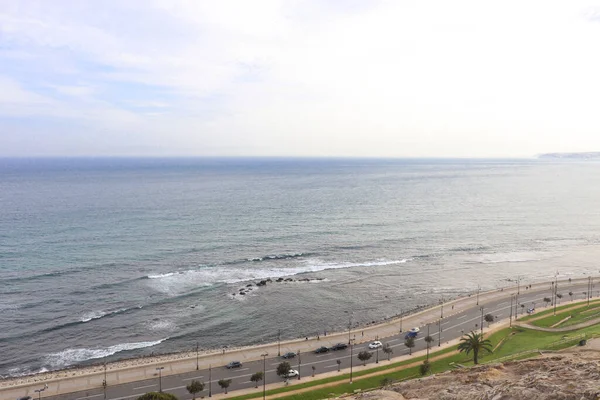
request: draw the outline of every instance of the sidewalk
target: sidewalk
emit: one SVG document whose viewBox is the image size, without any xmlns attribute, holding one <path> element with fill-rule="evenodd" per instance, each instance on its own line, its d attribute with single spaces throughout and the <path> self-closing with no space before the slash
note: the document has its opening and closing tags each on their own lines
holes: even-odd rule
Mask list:
<svg viewBox="0 0 600 400">
<path fill-rule="evenodd" d="M 104 377 L 104 368 L 99 366 L 36 375 L 17 379 L 0 381 L 0 398 L 15 398 L 26 395 L 34 396 L 34 391 L 46 384 L 50 385 L 43 395 L 50 396 L 94 388 L 101 388 Z M 350 334 L 358 343 L 369 342 L 377 338 L 382 339 L 400 333 L 400 322 L 404 331 L 416 326 L 438 323 L 442 310 L 445 318 L 477 305 L 477 296 L 473 293 L 471 296 L 461 297 L 437 306 L 426 309 L 402 318 L 397 318 L 378 324 L 352 330 Z M 196 370 L 196 352 L 177 354 L 132 360 L 139 365 L 122 366 L 128 362 L 117 362 L 107 365 L 106 378 L 109 385 L 113 385 L 154 378 L 157 376 L 156 366 L 164 367 L 163 376 L 189 372 Z M 246 361 L 259 360 L 262 353 L 275 355 L 279 352 L 277 343 L 268 344 L 205 354 L 201 354 L 198 359 L 199 368 L 204 369 L 210 366 L 222 366 L 233 360 Z M 348 342 L 348 331 L 329 334 L 320 338 L 298 339 L 281 342 L 281 354 L 289 351 L 300 352 L 314 351 L 319 346 L 331 346 L 337 342 Z M 510 299 L 510 294 L 517 292 L 516 284 L 511 287 L 479 293 L 479 305 L 502 298 Z M 551 282 L 532 284 L 532 289 L 526 289 L 522 284 L 520 288 L 521 292 L 536 292 L 548 289 L 549 295 L 551 290 Z M 587 279 L 573 280 L 572 285 L 586 283 Z M 328 374 L 319 374 L 318 379 L 324 378 Z M 564 285 L 568 281 L 561 281 L 558 286 Z M 235 395 L 244 391 L 234 391 Z"/>
</svg>

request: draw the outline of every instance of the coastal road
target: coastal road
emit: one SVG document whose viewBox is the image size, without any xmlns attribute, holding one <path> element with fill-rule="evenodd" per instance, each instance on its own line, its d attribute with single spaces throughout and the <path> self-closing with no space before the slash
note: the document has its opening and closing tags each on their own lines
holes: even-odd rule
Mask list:
<svg viewBox="0 0 600 400">
<path fill-rule="evenodd" d="M 478 306 L 473 300 L 471 306 L 459 310 L 450 304 L 444 305 L 442 319 L 442 308 L 438 306 L 421 316 L 420 332 L 415 341 L 413 352 L 426 348 L 425 337 L 428 331 L 434 340 L 431 346 L 433 352 L 438 346 L 472 331 L 478 332 L 481 328 L 482 314 L 492 314 L 496 321 L 507 319 L 517 311 L 520 316 L 526 314 L 527 309 L 535 307 L 538 311 L 547 307 L 543 300 L 547 297 L 551 298 L 552 283 L 546 284 L 536 284 L 532 290 L 521 287 L 518 297 L 518 304 L 511 305 L 511 294 L 516 293 L 516 288 L 500 292 L 492 299 L 484 299 L 483 293 Z M 161 390 L 175 395 L 181 399 L 192 399 L 190 395 L 185 388 L 194 378 L 207 384 L 201 395 L 208 396 L 209 391 L 214 395 L 224 392 L 217 382 L 222 379 L 232 379 L 228 392 L 255 387 L 250 380 L 252 374 L 263 370 L 263 359 L 243 363 L 242 367 L 229 370 L 222 365 L 213 365 L 207 369 L 166 376 L 117 385 L 109 385 L 106 390 L 106 398 L 112 400 L 134 399 L 147 392 Z M 379 350 L 368 350 L 369 341 L 373 339 L 365 336 L 360 331 L 352 331 L 351 339 L 354 344 L 351 348 L 316 355 L 313 351 L 302 351 L 298 357 L 288 360 L 270 355 L 265 359 L 266 369 L 266 384 L 284 381 L 275 372 L 278 364 L 283 361 L 289 361 L 293 369 L 300 371 L 300 379 L 308 376 L 334 372 L 339 368 L 344 369 L 350 368 L 352 362 L 353 370 L 360 370 L 364 368 L 356 355 L 365 349 L 374 354 L 367 364 L 371 365 L 378 362 L 384 365 L 388 363 L 386 354 Z M 93 389 L 54 396 L 42 396 L 45 400 L 100 400 L 105 398 L 105 391 L 101 387 Z M 404 344 L 405 332 L 414 326 L 403 324 L 404 332 L 386 337 L 378 337 L 381 342 L 389 344 L 393 351 L 392 358 L 409 354 L 409 350 Z M 581 300 L 588 284 L 579 282 L 574 284 L 561 283 L 560 291 L 563 295 L 562 303 L 569 303 L 569 291 L 574 292 L 574 298 Z M 297 352 L 296 348 L 282 344 L 280 353 Z M 334 345 L 323 336 L 319 343 L 326 346 Z M 410 316 L 405 318 L 405 323 L 411 320 Z M 348 334 L 343 341 L 348 342 Z M 258 391 L 263 385 L 260 381 Z"/>
</svg>

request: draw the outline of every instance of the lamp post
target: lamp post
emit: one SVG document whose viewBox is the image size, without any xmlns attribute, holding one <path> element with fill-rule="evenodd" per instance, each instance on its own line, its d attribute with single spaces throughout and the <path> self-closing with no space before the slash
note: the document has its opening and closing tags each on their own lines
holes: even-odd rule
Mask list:
<svg viewBox="0 0 600 400">
<path fill-rule="evenodd" d="M 296 379 L 300 380 L 301 378 L 301 353 L 299 349 L 297 353 L 298 355 L 298 378 Z"/>
<path fill-rule="evenodd" d="M 513 306 L 512 308 L 513 304 L 513 294 L 511 294 L 511 300 L 510 311 L 509 322 L 509 326 L 512 327 L 512 318 Z"/>
<path fill-rule="evenodd" d="M 353 379 L 353 341 L 351 341 L 350 344 L 351 353 L 350 364 L 350 379 L 349 383 L 352 384 L 353 382 L 352 377 Z"/>
<path fill-rule="evenodd" d="M 480 307 L 481 315 L 481 334 L 483 334 L 483 328 L 484 316 L 483 311 L 484 313 L 484 307 L 482 306 Z"/>
<path fill-rule="evenodd" d="M 402 333 L 403 329 L 402 325 L 403 319 L 403 309 L 401 309 L 400 318 L 400 326 L 399 333 Z"/>
<path fill-rule="evenodd" d="M 588 276 L 588 284 L 587 305 L 589 308 L 590 302 L 590 293 L 592 289 L 591 279 L 591 275 L 589 278 Z"/>
<path fill-rule="evenodd" d="M 280 345 L 281 333 L 281 329 L 279 329 L 278 332 L 278 356 L 281 356 Z"/>
<path fill-rule="evenodd" d="M 162 392 L 162 369 L 163 371 L 164 367 L 157 367 L 156 369 L 159 373 L 159 392 Z"/>
<path fill-rule="evenodd" d="M 427 362 L 429 359 L 430 345 L 430 341 L 426 341 L 427 351 Z M 430 324 L 427 324 L 427 340 L 430 340 Z"/>
<path fill-rule="evenodd" d="M 348 311 L 345 312 L 349 314 L 348 335 L 348 345 L 352 344 L 351 343 L 351 334 L 352 318 L 353 314 L 352 311 L 348 312 Z"/>
<path fill-rule="evenodd" d="M 479 305 L 479 299 L 480 289 L 481 289 L 479 285 L 478 284 L 477 295 L 477 300 L 476 305 Z"/>
<path fill-rule="evenodd" d="M 378 354 L 379 348 L 378 346 L 376 349 L 376 364 L 378 364 L 379 360 Z M 377 334 L 376 339 L 378 342 L 378 336 Z"/>
<path fill-rule="evenodd" d="M 443 311 L 444 301 L 443 296 L 441 300 L 440 299 L 441 309 L 441 314 L 440 318 L 444 319 L 443 318 Z"/>
<path fill-rule="evenodd" d="M 103 388 L 104 400 L 106 400 L 107 381 L 107 365 L 105 361 L 104 364 L 104 378 L 102 384 Z"/>
<path fill-rule="evenodd" d="M 442 346 L 441 345 L 441 320 L 442 319 L 438 320 L 438 347 Z"/>
<path fill-rule="evenodd" d="M 263 400 L 266 398 L 266 358 L 268 355 L 268 353 L 261 354 L 261 356 L 262 358 L 263 356 Z"/>
<path fill-rule="evenodd" d="M 553 314 L 556 315 L 557 299 L 558 284 L 557 279 L 558 271 L 557 274 L 555 276 L 555 280 L 553 297 L 554 303 L 554 309 Z"/>
<path fill-rule="evenodd" d="M 47 389 L 48 387 L 48 386 L 46 383 L 43 388 L 34 390 L 34 392 L 38 393 L 38 399 L 41 400 L 41 393 Z"/>
<path fill-rule="evenodd" d="M 199 370 L 199 344 L 197 340 L 196 343 L 196 370 Z"/>
<path fill-rule="evenodd" d="M 209 364 L 209 383 L 208 381 L 209 387 L 209 398 L 212 397 L 212 392 L 211 388 L 212 388 L 211 384 L 212 376 L 212 371 L 211 364 Z"/>
</svg>

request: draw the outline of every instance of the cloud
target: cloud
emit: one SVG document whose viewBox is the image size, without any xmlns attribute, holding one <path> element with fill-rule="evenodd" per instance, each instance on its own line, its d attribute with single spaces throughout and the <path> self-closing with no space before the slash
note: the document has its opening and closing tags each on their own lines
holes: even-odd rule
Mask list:
<svg viewBox="0 0 600 400">
<path fill-rule="evenodd" d="M 0 3 L 0 123 L 0 155 L 41 154 L 51 141 L 53 154 L 102 154 L 436 156 L 504 156 L 529 155 L 547 151 L 600 149 L 598 110 L 600 55 L 595 50 L 600 33 L 594 10 L 587 2 L 506 2 L 500 5 L 472 1 L 370 2 L 270 1 L 160 1 L 50 2 L 32 1 Z M 42 122 L 48 132 L 42 139 L 34 132 Z M 66 126 L 77 127 L 79 134 L 64 134 Z"/>
</svg>

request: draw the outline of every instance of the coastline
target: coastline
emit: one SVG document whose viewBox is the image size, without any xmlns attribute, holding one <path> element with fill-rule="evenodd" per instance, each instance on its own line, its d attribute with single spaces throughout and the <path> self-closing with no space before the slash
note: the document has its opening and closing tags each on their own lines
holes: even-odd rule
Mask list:
<svg viewBox="0 0 600 400">
<path fill-rule="evenodd" d="M 277 347 L 277 342 L 271 343 L 230 348 L 223 352 L 212 350 L 189 351 L 119 360 L 106 364 L 106 372 L 103 364 L 76 367 L 24 376 L 7 378 L 0 380 L 0 390 L 4 391 L 42 383 L 47 383 L 82 378 L 93 387 L 101 383 L 105 373 L 121 383 L 128 379 L 117 378 L 117 374 L 136 375 L 136 379 L 129 379 L 129 381 L 138 380 L 140 376 L 152 377 L 155 373 L 154 367 L 159 364 L 166 364 L 170 365 L 169 371 L 165 370 L 165 375 L 174 374 L 195 369 L 198 356 L 198 362 L 204 365 L 214 360 L 213 365 L 225 365 L 224 360 L 228 360 L 235 356 L 245 360 L 257 359 L 261 349 Z M 383 337 L 391 332 L 397 332 L 397 327 L 402 318 L 396 317 L 352 330 L 354 333 L 362 331 L 364 335 L 363 342 L 369 341 L 376 336 Z M 449 316 L 466 307 L 472 306 L 476 299 L 474 294 L 460 296 L 443 304 L 448 310 L 445 315 Z M 414 313 L 402 316 L 407 325 L 423 323 L 418 319 L 424 314 L 440 309 L 442 305 L 434 305 L 417 310 Z M 313 347 L 319 343 L 320 338 L 313 338 L 306 339 L 295 339 L 281 342 L 281 346 Z M 506 295 L 502 292 L 516 287 L 510 286 L 479 293 L 478 301 L 484 302 L 492 299 L 499 294 Z M 329 333 L 326 339 L 332 341 L 345 339 L 349 336 L 349 331 Z M 533 291 L 547 287 L 552 282 L 542 282 L 530 284 Z M 572 279 L 572 285 L 585 282 L 586 278 Z M 248 353 L 243 358 L 240 353 Z M 564 284 L 568 281 L 559 281 Z"/>
</svg>

